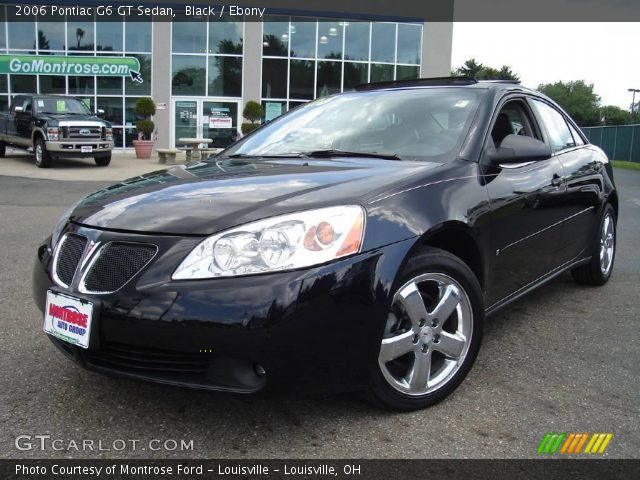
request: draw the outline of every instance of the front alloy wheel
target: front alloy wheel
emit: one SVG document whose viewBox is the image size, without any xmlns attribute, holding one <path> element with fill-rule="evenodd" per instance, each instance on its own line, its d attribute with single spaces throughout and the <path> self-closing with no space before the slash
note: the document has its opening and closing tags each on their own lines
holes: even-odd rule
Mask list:
<svg viewBox="0 0 640 480">
<path fill-rule="evenodd" d="M 477 279 L 467 265 L 458 258 L 445 251 L 429 247 L 410 259 L 400 276 L 399 286 L 395 291 L 382 338 L 376 370 L 372 376 L 369 391 L 371 400 L 379 404 L 397 410 L 414 410 L 437 403 L 451 393 L 465 377 L 474 362 L 481 341 L 484 312 L 481 289 Z"/>
<path fill-rule="evenodd" d="M 383 376 L 392 387 L 403 393 L 410 395 L 421 395 L 435 391 L 447 383 L 460 368 L 468 351 L 473 328 L 473 316 L 469 298 L 465 291 L 453 278 L 441 273 L 427 273 L 410 280 L 396 293 L 379 354 L 379 363 Z"/>
</svg>

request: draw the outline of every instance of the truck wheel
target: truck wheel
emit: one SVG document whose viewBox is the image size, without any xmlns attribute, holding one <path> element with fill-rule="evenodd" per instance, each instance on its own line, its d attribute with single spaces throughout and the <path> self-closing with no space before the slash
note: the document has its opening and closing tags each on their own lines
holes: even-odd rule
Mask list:
<svg viewBox="0 0 640 480">
<path fill-rule="evenodd" d="M 111 161 L 111 153 L 110 155 L 102 157 L 95 157 L 94 159 L 97 166 L 101 167 L 105 167 L 109 165 Z"/>
<path fill-rule="evenodd" d="M 0 158 L 4 158 L 6 153 L 6 143 L 1 141 L 0 142 Z"/>
<path fill-rule="evenodd" d="M 36 139 L 34 146 L 34 150 L 36 162 L 36 166 L 40 168 L 49 168 L 52 162 L 52 158 L 46 148 L 46 144 L 43 138 L 40 137 Z"/>
</svg>

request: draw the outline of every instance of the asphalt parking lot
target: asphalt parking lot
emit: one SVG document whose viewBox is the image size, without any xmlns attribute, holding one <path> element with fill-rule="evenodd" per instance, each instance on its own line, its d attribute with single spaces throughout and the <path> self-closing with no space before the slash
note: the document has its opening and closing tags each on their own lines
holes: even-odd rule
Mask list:
<svg viewBox="0 0 640 480">
<path fill-rule="evenodd" d="M 568 273 L 488 320 L 483 345 L 473 371 L 454 395 L 431 409 L 407 414 L 395 414 L 377 410 L 353 395 L 298 396 L 295 391 L 254 398 L 198 392 L 105 377 L 81 370 L 57 352 L 42 332 L 41 317 L 31 298 L 31 271 L 38 242 L 48 234 L 66 207 L 84 194 L 101 187 L 104 183 L 56 181 L 0 176 L 0 401 L 0 457 L 175 458 L 506 458 L 535 457 L 537 445 L 546 432 L 611 432 L 615 435 L 605 455 L 612 458 L 639 458 L 640 444 L 640 171 L 616 170 L 616 178 L 620 192 L 619 246 L 613 278 L 604 288 L 591 288 L 574 285 Z M 109 451 L 17 450 L 14 439 L 20 435 L 48 435 L 68 446 L 69 441 L 102 440 Z M 193 450 L 149 452 L 149 439 L 193 441 Z M 112 448 L 116 439 L 140 439 L 135 451 L 129 445 L 121 452 Z"/>
</svg>

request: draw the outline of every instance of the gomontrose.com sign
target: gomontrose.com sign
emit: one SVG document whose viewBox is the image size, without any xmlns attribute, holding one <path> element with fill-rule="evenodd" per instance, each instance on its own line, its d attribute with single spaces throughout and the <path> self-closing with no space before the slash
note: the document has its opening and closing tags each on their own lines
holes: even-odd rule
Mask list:
<svg viewBox="0 0 640 480">
<path fill-rule="evenodd" d="M 93 76 L 107 76 L 128 77 L 139 83 L 144 82 L 140 73 L 140 64 L 138 59 L 134 57 L 103 57 L 73 56 L 62 56 L 12 55 L 0 55 L 0 74 L 18 74 L 31 75 L 35 74 L 56 75 Z"/>
</svg>

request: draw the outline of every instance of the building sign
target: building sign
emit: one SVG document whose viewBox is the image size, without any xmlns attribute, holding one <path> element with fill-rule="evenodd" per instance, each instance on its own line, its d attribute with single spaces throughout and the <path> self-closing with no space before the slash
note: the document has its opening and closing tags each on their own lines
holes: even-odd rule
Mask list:
<svg viewBox="0 0 640 480">
<path fill-rule="evenodd" d="M 36 74 L 55 75 L 90 76 L 113 77 L 130 77 L 134 82 L 143 83 L 143 79 L 140 73 L 140 64 L 138 59 L 134 57 L 99 57 L 77 56 L 0 55 L 0 74 L 31 75 Z"/>
<path fill-rule="evenodd" d="M 266 102 L 265 107 L 265 121 L 269 121 L 275 119 L 282 114 L 282 104 L 279 102 Z"/>
<path fill-rule="evenodd" d="M 209 117 L 209 128 L 233 128 L 233 123 L 232 118 L 230 114 L 230 109 L 225 107 L 215 107 L 211 109 L 211 113 Z"/>
</svg>

